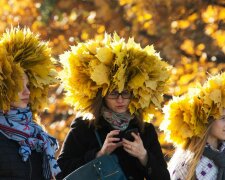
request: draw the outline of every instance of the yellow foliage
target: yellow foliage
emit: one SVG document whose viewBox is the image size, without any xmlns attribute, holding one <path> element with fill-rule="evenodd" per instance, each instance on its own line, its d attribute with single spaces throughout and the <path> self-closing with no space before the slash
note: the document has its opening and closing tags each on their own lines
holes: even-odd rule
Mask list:
<svg viewBox="0 0 225 180">
<path fill-rule="evenodd" d="M 207 23 L 211 23 L 217 20 L 218 19 L 218 15 L 221 14 L 222 16 L 219 17 L 223 17 L 223 15 L 222 11 L 221 13 L 219 13 L 219 9 L 215 8 L 214 7 L 210 5 L 211 6 L 208 6 L 204 12 L 202 14 L 203 20 Z"/>
<path fill-rule="evenodd" d="M 213 35 L 214 39 L 215 39 L 218 46 L 222 48 L 222 49 L 225 54 L 225 45 L 224 47 L 225 41 L 225 31 L 220 30 L 216 31 Z"/>
<path fill-rule="evenodd" d="M 189 39 L 185 39 L 187 40 L 184 40 L 183 44 L 181 45 L 181 49 L 185 51 L 186 53 L 190 54 L 194 54 L 195 50 L 193 49 L 195 48 L 194 45 L 195 45 L 193 41 Z"/>
<path fill-rule="evenodd" d="M 71 46 L 78 42 L 91 38 L 100 41 L 104 38 L 104 31 L 110 32 L 117 31 L 117 33 L 127 38 L 131 35 L 144 46 L 148 44 L 154 43 L 156 48 L 167 61 L 174 63 L 170 82 L 170 86 L 168 95 L 180 95 L 186 92 L 191 87 L 195 86 L 197 82 L 203 82 L 206 78 L 208 74 L 215 74 L 225 70 L 224 63 L 217 64 L 217 60 L 222 62 L 225 50 L 224 41 L 225 36 L 221 24 L 224 24 L 225 11 L 223 6 L 216 5 L 211 2 L 199 1 L 197 13 L 194 13 L 186 1 L 179 1 L 177 4 L 172 1 L 156 0 L 151 1 L 147 0 L 119 0 L 116 4 L 114 1 L 110 1 L 106 4 L 96 1 L 98 3 L 90 3 L 86 1 L 61 1 L 27 0 L 1 0 L 0 23 L 0 32 L 4 32 L 7 27 L 18 25 L 30 27 L 33 32 L 40 33 L 41 37 L 49 41 L 49 46 L 52 47 L 52 54 L 56 58 Z M 43 122 L 47 121 L 51 122 L 61 120 L 61 114 L 64 118 L 68 113 L 70 108 L 62 99 L 62 93 L 57 95 L 57 103 L 51 104 L 52 113 L 55 114 L 48 119 L 43 118 Z M 118 74 L 114 77 L 118 81 L 118 85 L 122 90 L 124 82 L 120 77 L 124 76 L 124 68 L 119 69 Z M 189 50 L 188 43 L 182 50 L 180 47 L 180 42 L 184 42 L 185 39 L 192 39 L 194 34 L 193 44 Z M 155 123 L 156 127 L 162 119 L 162 114 L 155 111 Z M 210 58 L 216 53 L 221 59 L 212 58 L 216 62 L 210 62 Z M 147 84 L 153 88 L 156 85 L 150 80 Z M 133 107 L 141 107 L 135 100 Z M 56 130 L 55 137 L 60 136 L 60 131 Z M 68 129 L 69 125 L 67 123 L 61 128 Z M 96 51 L 95 47 L 90 47 L 89 51 Z M 206 28 L 201 30 L 202 25 L 202 20 Z M 123 57 L 123 55 L 116 52 L 118 56 Z M 57 94 L 53 90 L 50 94 Z M 46 22 L 43 18 L 47 15 Z M 189 55 L 183 55 L 183 51 Z M 68 82 L 73 85 L 74 81 Z M 92 87 L 89 82 L 88 87 Z M 209 38 L 213 41 L 208 42 Z M 104 86 L 105 91 L 108 88 Z M 82 73 L 87 73 L 87 70 Z M 93 92 L 97 91 L 94 88 Z M 94 96 L 94 93 L 89 96 Z M 63 108 L 63 111 L 58 110 Z"/>
<path fill-rule="evenodd" d="M 113 53 L 110 48 L 106 47 L 101 47 L 103 48 L 99 48 L 98 47 L 96 56 L 103 64 L 107 65 L 110 65 L 112 62 L 114 54 Z"/>
<path fill-rule="evenodd" d="M 101 64 L 98 65 L 94 67 L 93 71 L 91 72 L 90 73 L 91 78 L 95 83 L 96 81 L 96 84 L 101 86 L 101 85 L 105 84 L 109 85 L 110 81 L 109 82 L 110 69 L 105 65 L 101 63 Z"/>
<path fill-rule="evenodd" d="M 115 32 L 113 36 L 106 34 L 103 41 L 91 40 L 71 47 L 71 51 L 67 52 L 60 56 L 62 64 L 64 69 L 60 73 L 61 78 L 67 92 L 66 99 L 70 104 L 74 106 L 76 110 L 89 113 L 89 108 L 100 89 L 103 97 L 109 92 L 115 89 L 118 89 L 120 93 L 122 90 L 127 89 L 133 92 L 133 97 L 129 109 L 132 114 L 136 112 L 140 109 L 142 109 L 144 114 L 151 103 L 159 108 L 162 101 L 162 95 L 167 89 L 167 81 L 169 77 L 170 66 L 166 62 L 162 61 L 158 53 L 157 54 L 152 46 L 147 46 L 143 49 L 139 44 L 135 43 L 133 38 L 129 38 L 127 42 L 122 38 L 120 38 Z M 149 85 L 155 85 L 152 87 Z"/>
<path fill-rule="evenodd" d="M 4 86 L 0 90 L 1 97 L 0 104 L 0 109 L 7 110 L 10 108 L 10 103 L 16 101 L 18 97 L 18 92 L 22 91 L 22 79 L 23 73 L 26 73 L 29 79 L 30 97 L 30 101 L 32 110 L 35 111 L 41 109 L 46 106 L 46 104 L 49 86 L 51 84 L 56 83 L 56 72 L 54 69 L 53 60 L 51 57 L 50 50 L 47 43 L 40 40 L 38 35 L 32 33 L 29 29 L 12 28 L 13 27 L 1 36 L 0 43 L 1 48 L 4 52 L 2 50 L 1 60 L 2 70 L 4 77 L 1 82 Z"/>
<path fill-rule="evenodd" d="M 89 38 L 89 34 L 86 32 L 82 32 L 81 37 L 82 40 L 87 40 Z"/>
<path fill-rule="evenodd" d="M 223 73 L 218 75 L 210 77 L 204 84 L 201 88 L 200 84 L 197 88 L 188 89 L 190 90 L 187 93 L 180 97 L 174 97 L 164 108 L 165 117 L 160 127 L 166 133 L 166 138 L 169 142 L 173 142 L 177 146 L 181 146 L 181 147 L 185 146 L 190 138 L 195 137 L 202 137 L 209 123 L 209 117 L 213 117 L 215 121 L 222 116 L 222 111 L 225 107 L 225 95 L 224 91 L 225 87 L 225 73 Z"/>
<path fill-rule="evenodd" d="M 185 29 L 190 26 L 190 22 L 187 20 L 182 20 L 178 21 L 178 28 L 183 29 Z"/>
</svg>

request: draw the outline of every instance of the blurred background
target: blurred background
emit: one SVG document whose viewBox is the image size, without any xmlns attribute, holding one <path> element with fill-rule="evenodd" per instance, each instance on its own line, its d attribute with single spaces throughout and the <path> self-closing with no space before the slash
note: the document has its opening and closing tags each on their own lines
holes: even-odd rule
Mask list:
<svg viewBox="0 0 225 180">
<path fill-rule="evenodd" d="M 125 38 L 132 37 L 143 46 L 153 44 L 155 48 L 160 54 L 162 58 L 173 66 L 169 91 L 165 96 L 165 104 L 174 95 L 180 95 L 186 92 L 189 87 L 196 86 L 196 82 L 202 83 L 211 75 L 216 74 L 225 70 L 225 0 L 0 0 L 0 34 L 12 26 L 29 27 L 34 33 L 39 33 L 42 39 L 49 42 L 52 52 L 53 57 L 58 61 L 60 55 L 66 50 L 70 50 L 70 46 L 89 39 L 102 39 L 105 32 L 112 33 L 115 31 L 121 36 Z M 69 129 L 71 122 L 74 118 L 76 113 L 73 109 L 63 101 L 63 87 L 57 85 L 52 87 L 49 96 L 50 103 L 48 109 L 40 115 L 41 121 L 49 132 L 58 139 L 61 145 Z M 152 122 L 156 127 L 163 150 L 165 155 L 168 160 L 173 150 L 173 146 L 164 141 L 164 134 L 157 129 L 163 117 L 163 115 L 160 110 L 155 110 L 154 116 Z M 57 65 L 58 71 L 62 70 L 60 64 Z"/>
</svg>

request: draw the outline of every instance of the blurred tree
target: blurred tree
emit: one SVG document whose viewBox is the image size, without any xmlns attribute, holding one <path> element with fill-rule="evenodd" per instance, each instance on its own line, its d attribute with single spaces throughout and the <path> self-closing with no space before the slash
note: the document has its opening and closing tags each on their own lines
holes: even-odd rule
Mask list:
<svg viewBox="0 0 225 180">
<path fill-rule="evenodd" d="M 0 33 L 4 32 L 7 27 L 14 26 L 29 27 L 32 31 L 40 33 L 42 39 L 47 40 L 52 48 L 53 56 L 57 59 L 60 54 L 69 49 L 69 46 L 74 45 L 78 42 L 86 40 L 91 38 L 96 39 L 102 39 L 105 32 L 112 33 L 115 31 L 121 36 L 126 38 L 132 37 L 142 45 L 153 44 L 163 59 L 170 63 L 174 66 L 170 83 L 170 88 L 168 93 L 165 97 L 165 103 L 174 95 L 180 95 L 186 92 L 189 87 L 194 86 L 196 82 L 202 83 L 211 74 L 215 74 L 225 69 L 225 1 L 223 0 L 163 0 L 65 0 L 1 0 L 0 4 L 2 11 L 0 11 Z M 46 111 L 42 115 L 42 121 L 51 134 L 55 136 L 62 142 L 74 116 L 73 108 L 69 107 L 63 100 L 63 87 L 58 85 L 52 88 L 49 99 L 51 103 Z M 153 121 L 157 127 L 163 118 L 161 111 L 156 111 Z M 163 135 L 160 135 L 161 142 L 167 150 L 171 146 L 163 142 Z M 58 69 L 60 72 L 60 63 Z"/>
</svg>

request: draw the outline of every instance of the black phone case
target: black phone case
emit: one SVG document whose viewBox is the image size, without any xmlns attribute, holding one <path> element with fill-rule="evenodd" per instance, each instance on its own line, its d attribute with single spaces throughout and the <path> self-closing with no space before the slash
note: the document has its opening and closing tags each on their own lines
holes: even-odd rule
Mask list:
<svg viewBox="0 0 225 180">
<path fill-rule="evenodd" d="M 134 141 L 134 138 L 131 133 L 134 132 L 136 135 L 138 133 L 138 129 L 136 127 L 135 129 L 131 129 L 124 132 L 123 137 L 124 138 L 130 141 Z"/>
</svg>

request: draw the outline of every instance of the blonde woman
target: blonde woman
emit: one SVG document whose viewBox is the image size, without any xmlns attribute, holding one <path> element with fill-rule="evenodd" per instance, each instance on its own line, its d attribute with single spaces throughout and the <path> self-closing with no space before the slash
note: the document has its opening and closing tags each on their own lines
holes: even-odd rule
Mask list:
<svg viewBox="0 0 225 180">
<path fill-rule="evenodd" d="M 5 179 L 42 180 L 46 179 L 50 180 L 60 172 L 60 169 L 55 158 L 55 152 L 58 148 L 58 144 L 55 138 L 51 137 L 35 120 L 36 111 L 41 109 L 45 106 L 47 98 L 49 85 L 55 82 L 54 66 L 51 60 L 50 51 L 46 43 L 40 40 L 38 36 L 32 33 L 29 29 L 12 28 L 3 34 L 0 40 L 0 179 Z"/>
<path fill-rule="evenodd" d="M 161 125 L 161 129 L 165 131 L 167 139 L 171 142 L 173 142 L 177 148 L 169 163 L 169 168 L 171 179 L 176 180 L 224 180 L 225 178 L 225 104 L 225 73 L 219 75 L 208 78 L 210 79 L 201 87 L 200 85 L 198 88 L 192 89 L 186 94 L 181 97 L 176 97 L 164 108 L 165 118 Z"/>
</svg>

